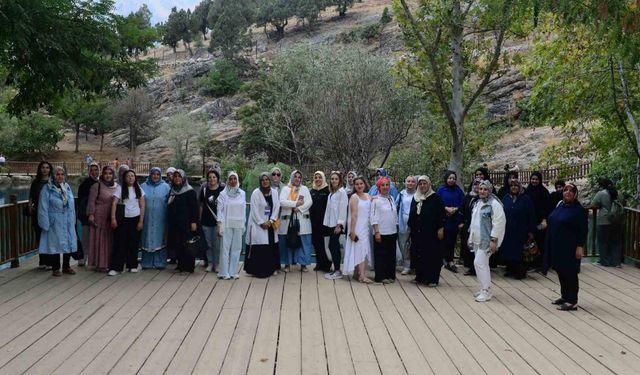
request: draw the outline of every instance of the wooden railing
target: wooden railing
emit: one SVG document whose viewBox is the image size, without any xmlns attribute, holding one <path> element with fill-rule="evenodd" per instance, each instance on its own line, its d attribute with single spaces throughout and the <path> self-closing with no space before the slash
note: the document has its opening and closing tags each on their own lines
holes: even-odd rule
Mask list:
<svg viewBox="0 0 640 375">
<path fill-rule="evenodd" d="M 538 171 L 542 174 L 544 183 L 546 184 L 553 183 L 556 179 L 573 180 L 587 177 L 591 170 L 591 162 L 590 162 L 564 167 L 547 169 L 527 170 L 518 170 L 519 180 L 524 182 L 528 182 L 533 172 Z M 502 185 L 506 171 L 490 171 L 489 174 L 491 179 L 495 185 Z"/>
<path fill-rule="evenodd" d="M 631 259 L 637 263 L 640 263 L 640 210 L 627 207 L 625 210 L 625 219 L 623 224 L 622 247 L 623 255 L 626 257 Z"/>
<path fill-rule="evenodd" d="M 16 175 L 35 175 L 37 171 L 38 162 L 8 161 L 3 170 L 3 174 Z M 71 176 L 86 175 L 88 170 L 88 167 L 86 163 L 82 161 L 74 162 L 61 162 L 51 161 L 52 166 L 62 166 L 65 170 L 67 174 Z M 151 167 L 160 167 L 164 172 L 169 166 L 169 162 L 131 162 L 132 168 L 138 176 L 146 176 L 148 173 Z M 101 167 L 105 165 L 114 165 L 112 161 L 97 161 Z"/>
<path fill-rule="evenodd" d="M 19 257 L 36 250 L 37 246 L 31 217 L 23 215 L 23 211 L 27 207 L 28 201 L 22 201 L 18 202 L 15 195 L 10 196 L 10 204 L 0 205 L 0 264 L 11 260 L 11 267 L 19 267 Z"/>
</svg>

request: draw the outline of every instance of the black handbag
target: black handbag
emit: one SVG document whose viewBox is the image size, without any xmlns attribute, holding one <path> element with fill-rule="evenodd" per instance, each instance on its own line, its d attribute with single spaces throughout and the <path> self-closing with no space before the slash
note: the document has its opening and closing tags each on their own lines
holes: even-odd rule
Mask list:
<svg viewBox="0 0 640 375">
<path fill-rule="evenodd" d="M 195 258 L 199 258 L 202 252 L 204 246 L 204 238 L 200 236 L 195 232 L 193 232 L 193 235 L 187 240 L 186 245 L 186 249 L 189 255 Z"/>
<path fill-rule="evenodd" d="M 118 202 L 116 205 L 116 210 L 115 215 L 118 225 L 121 225 L 124 220 L 125 216 L 125 204 L 123 203 Z"/>
<path fill-rule="evenodd" d="M 301 247 L 302 243 L 299 233 L 300 229 L 300 224 L 298 219 L 297 214 L 293 214 L 290 219 L 288 226 L 286 241 L 287 247 L 291 249 L 296 249 Z"/>
</svg>

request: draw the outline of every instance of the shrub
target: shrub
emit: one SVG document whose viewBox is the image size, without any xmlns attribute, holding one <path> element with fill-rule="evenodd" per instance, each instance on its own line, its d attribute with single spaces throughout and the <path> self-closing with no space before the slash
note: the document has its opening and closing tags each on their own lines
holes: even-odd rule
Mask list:
<svg viewBox="0 0 640 375">
<path fill-rule="evenodd" d="M 235 62 L 227 59 L 220 59 L 215 62 L 209 73 L 205 76 L 199 79 L 197 84 L 204 92 L 207 95 L 218 97 L 235 94 L 240 88 L 242 84 L 240 77 L 241 71 Z"/>
</svg>

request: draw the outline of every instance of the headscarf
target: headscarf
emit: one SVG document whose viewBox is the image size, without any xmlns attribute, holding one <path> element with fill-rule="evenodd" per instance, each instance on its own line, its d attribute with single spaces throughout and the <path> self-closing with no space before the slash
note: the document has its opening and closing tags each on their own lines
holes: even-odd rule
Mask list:
<svg viewBox="0 0 640 375">
<path fill-rule="evenodd" d="M 565 189 L 567 185 L 568 186 L 571 186 L 573 189 L 575 193 L 574 203 L 578 201 L 578 195 L 579 193 L 578 188 L 574 183 L 570 182 L 568 182 L 567 184 L 566 182 Z M 564 195 L 562 201 L 564 204 Z"/>
<path fill-rule="evenodd" d="M 174 173 L 176 172 L 176 168 L 172 167 L 171 167 L 167 168 L 167 169 L 165 174 Z"/>
<path fill-rule="evenodd" d="M 409 189 L 406 185 L 406 177 L 405 179 L 405 189 L 408 193 L 412 194 L 416 192 L 417 188 L 417 182 L 418 176 L 417 176 L 409 175 L 411 176 L 407 176 L 408 179 L 409 177 L 415 180 L 416 182 L 416 187 L 413 189 Z"/>
<path fill-rule="evenodd" d="M 228 175 L 227 179 L 227 183 L 224 189 L 225 191 L 226 189 L 226 195 L 230 197 L 230 198 L 234 198 L 238 196 L 240 192 L 240 181 L 238 175 L 235 171 L 231 171 Z M 237 180 L 237 186 L 235 187 L 231 187 L 229 183 L 229 179 L 231 176 L 235 176 Z"/>
<path fill-rule="evenodd" d="M 495 196 L 492 192 L 493 192 L 493 184 L 488 180 L 484 180 L 480 182 L 479 187 L 484 186 L 488 188 L 489 194 L 487 198 L 482 201 L 487 202 L 491 200 L 491 199 L 495 199 L 496 200 L 502 204 L 502 201 Z"/>
<path fill-rule="evenodd" d="M 101 175 L 100 175 L 99 179 L 104 185 L 108 187 L 112 187 L 115 185 L 116 175 L 114 168 L 110 165 L 105 165 L 102 169 Z M 107 170 L 109 170 L 112 172 L 113 176 L 112 180 L 108 182 L 104 179 L 104 175 Z"/>
<path fill-rule="evenodd" d="M 293 201 L 297 201 L 299 193 L 299 187 L 301 186 L 294 186 L 293 183 L 294 177 L 296 174 L 300 174 L 302 178 L 302 174 L 299 170 L 295 170 L 291 173 L 288 185 L 290 189 L 288 200 Z"/>
<path fill-rule="evenodd" d="M 417 214 L 420 214 L 422 206 L 425 200 L 430 196 L 435 193 L 432 188 L 431 182 L 429 177 L 425 175 L 421 175 L 418 179 L 418 183 L 423 180 L 427 182 L 428 188 L 426 193 L 422 193 L 418 187 L 415 194 L 414 193 L 414 198 L 417 203 Z"/>
<path fill-rule="evenodd" d="M 520 195 L 524 193 L 524 188 L 523 190 L 522 183 L 519 181 L 521 180 L 514 180 L 514 181 L 509 183 L 507 195 L 511 195 L 511 185 L 512 183 L 516 183 L 518 185 L 519 189 L 518 195 Z"/>
<path fill-rule="evenodd" d="M 472 181 L 471 186 L 471 190 L 469 191 L 469 195 L 473 197 L 475 197 L 478 195 L 477 191 L 474 191 L 473 186 L 477 184 L 479 185 L 482 180 L 481 178 L 476 178 Z"/>
<path fill-rule="evenodd" d="M 324 172 L 320 171 L 315 171 L 313 177 L 314 175 L 314 180 L 312 184 L 312 189 L 315 190 L 321 190 L 328 186 Z M 319 187 L 315 183 L 315 175 L 318 174 L 321 176 L 322 181 Z"/>
<path fill-rule="evenodd" d="M 175 173 L 179 174 L 182 178 L 182 184 L 178 186 L 173 185 L 173 180 L 172 183 L 172 187 L 170 195 L 175 196 L 180 195 L 188 191 L 193 189 L 188 182 L 187 176 L 185 171 L 181 169 L 177 169 L 174 173 Z"/>
<path fill-rule="evenodd" d="M 271 170 L 271 174 L 270 173 L 269 176 L 271 180 L 271 175 L 272 174 L 277 171 L 278 172 L 281 174 L 280 178 L 281 176 L 282 178 L 282 173 L 281 169 L 278 167 L 273 167 Z M 274 183 L 272 179 L 271 184 L 271 186 L 275 188 L 280 188 L 281 182 L 275 183 Z"/>
<path fill-rule="evenodd" d="M 379 174 L 379 177 L 387 177 L 389 176 L 387 171 L 383 168 L 377 168 L 376 171 L 376 175 Z"/>
<path fill-rule="evenodd" d="M 346 187 L 345 189 L 347 193 L 350 193 L 354 191 L 354 187 L 353 185 L 349 183 L 349 175 L 353 175 L 354 178 L 358 176 L 357 172 L 355 171 L 349 171 L 346 176 Z"/>
<path fill-rule="evenodd" d="M 152 167 L 149 172 L 149 174 L 145 182 L 147 185 L 155 187 L 163 183 L 165 183 L 162 178 L 162 172 L 161 168 L 157 167 Z M 151 177 L 151 175 L 155 172 L 160 174 L 160 178 L 158 182 L 154 182 Z"/>
<path fill-rule="evenodd" d="M 443 186 L 448 189 L 455 189 L 457 185 L 454 183 L 453 187 L 448 185 L 448 180 L 449 176 L 454 175 L 457 182 L 457 174 L 456 172 L 451 170 L 447 170 L 445 173 L 443 182 Z"/>
<path fill-rule="evenodd" d="M 66 172 L 62 166 L 56 166 L 51 170 L 48 184 L 50 188 L 54 190 L 60 194 L 63 202 L 63 206 L 67 207 L 68 201 L 67 190 L 69 189 L 69 185 L 66 182 L 66 174 L 65 179 L 58 187 L 55 182 L 55 176 L 58 171 Z"/>
<path fill-rule="evenodd" d="M 91 162 L 88 168 L 90 170 L 92 166 L 96 166 L 98 169 L 99 171 L 100 169 L 99 165 L 98 163 L 94 161 L 95 162 Z M 89 177 L 93 179 L 94 181 L 98 181 L 99 179 L 99 175 L 97 179 L 96 177 L 95 179 L 89 175 Z"/>
<path fill-rule="evenodd" d="M 130 169 L 126 164 L 121 164 L 118 169 L 117 178 L 121 185 L 125 184 L 124 183 L 123 178 L 124 173 Z"/>
<path fill-rule="evenodd" d="M 376 186 L 379 193 L 380 193 L 380 187 L 383 182 L 387 182 L 390 186 L 391 180 L 387 177 L 382 177 L 377 180 L 379 181 L 376 181 Z"/>
<path fill-rule="evenodd" d="M 259 176 L 259 188 L 263 195 L 269 194 L 271 190 L 271 185 L 272 183 L 270 173 L 266 172 L 262 172 Z M 265 188 L 262 185 L 262 181 L 264 177 L 268 177 L 267 178 L 269 181 L 269 186 Z"/>
</svg>

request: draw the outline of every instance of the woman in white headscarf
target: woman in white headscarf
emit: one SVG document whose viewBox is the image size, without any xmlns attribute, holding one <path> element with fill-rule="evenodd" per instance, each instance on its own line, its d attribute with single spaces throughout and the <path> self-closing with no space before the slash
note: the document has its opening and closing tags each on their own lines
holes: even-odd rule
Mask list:
<svg viewBox="0 0 640 375">
<path fill-rule="evenodd" d="M 443 245 L 445 216 L 445 209 L 442 200 L 432 189 L 431 182 L 428 176 L 423 175 L 418 178 L 418 188 L 414 196 L 407 224 L 410 232 L 412 262 L 415 266 L 415 282 L 425 284 L 429 286 L 438 286 L 440 273 L 442 266 Z"/>
<path fill-rule="evenodd" d="M 280 195 L 281 215 L 281 224 L 279 230 L 280 253 L 281 261 L 285 266 L 283 272 L 289 272 L 291 264 L 295 262 L 300 263 L 302 272 L 307 272 L 307 265 L 311 263 L 312 240 L 311 235 L 312 229 L 309 210 L 313 203 L 309 189 L 302 184 L 302 174 L 299 170 L 294 170 L 291 175 L 290 180 L 288 185 L 282 188 Z M 299 229 L 298 234 L 302 244 L 296 248 L 292 248 L 288 246 L 287 239 L 288 230 L 290 219 L 297 219 L 299 222 Z"/>
<path fill-rule="evenodd" d="M 246 196 L 245 192 L 240 187 L 240 181 L 237 173 L 233 171 L 229 173 L 226 186 L 217 199 L 218 215 L 218 229 L 219 233 L 222 237 L 222 246 L 220 256 L 220 262 L 218 278 L 227 280 L 231 278 L 235 279 L 239 278 L 239 260 L 242 247 L 242 236 L 245 230 Z"/>
</svg>

